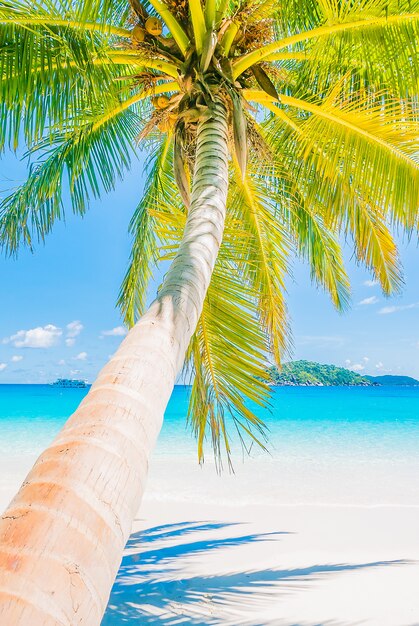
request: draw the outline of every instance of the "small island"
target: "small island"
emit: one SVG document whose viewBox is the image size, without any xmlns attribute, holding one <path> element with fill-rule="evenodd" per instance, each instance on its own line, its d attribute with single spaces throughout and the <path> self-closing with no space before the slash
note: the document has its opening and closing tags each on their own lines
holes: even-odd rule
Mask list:
<svg viewBox="0 0 419 626">
<path fill-rule="evenodd" d="M 304 360 L 285 362 L 280 372 L 276 366 L 270 367 L 268 371 L 270 375 L 272 385 L 283 386 L 367 386 L 390 385 L 405 385 L 414 386 L 419 385 L 419 381 L 413 378 L 405 376 L 381 376 L 377 377 L 367 376 L 363 376 L 346 368 Z"/>
<path fill-rule="evenodd" d="M 419 382 L 418 380 L 408 376 L 394 375 L 383 375 L 374 377 L 370 376 L 365 376 L 370 380 L 379 385 L 394 386 L 419 386 Z"/>
</svg>

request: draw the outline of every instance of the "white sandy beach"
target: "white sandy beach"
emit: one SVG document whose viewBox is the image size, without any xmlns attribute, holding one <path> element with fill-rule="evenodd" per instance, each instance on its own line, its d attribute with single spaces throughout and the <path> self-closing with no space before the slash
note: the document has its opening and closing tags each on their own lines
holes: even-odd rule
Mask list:
<svg viewBox="0 0 419 626">
<path fill-rule="evenodd" d="M 146 503 L 138 519 L 113 591 L 103 626 L 144 623 L 181 624 L 278 625 L 295 626 L 373 624 L 379 626 L 413 625 L 419 623 L 419 603 L 418 586 L 419 574 L 418 509 L 390 507 L 319 507 L 313 506 L 223 507 Z"/>
<path fill-rule="evenodd" d="M 217 477 L 209 463 L 203 471 L 196 467 L 193 458 L 183 459 L 158 453 L 153 460 L 147 494 L 137 518 L 102 626 L 149 624 L 204 624 L 301 626 L 338 625 L 414 626 L 419 624 L 419 474 L 413 465 L 354 462 L 353 466 L 304 458 L 271 462 L 260 456 L 238 465 L 236 476 Z M 33 459 L 28 456 L 2 462 L 1 507 L 5 506 Z M 277 500 L 268 501 L 273 491 Z"/>
</svg>

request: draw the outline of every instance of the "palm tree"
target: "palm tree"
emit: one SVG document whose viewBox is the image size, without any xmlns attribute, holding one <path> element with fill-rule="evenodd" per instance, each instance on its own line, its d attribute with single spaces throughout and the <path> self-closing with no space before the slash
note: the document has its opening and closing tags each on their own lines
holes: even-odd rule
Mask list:
<svg viewBox="0 0 419 626">
<path fill-rule="evenodd" d="M 27 180 L 3 199 L 0 210 L 0 243 L 9 254 L 43 240 L 69 204 L 81 216 L 91 200 L 112 189 L 123 176 L 139 146 L 149 150 L 148 177 L 144 194 L 132 218 L 133 249 L 118 301 L 130 331 L 77 410 L 49 448 L 41 455 L 0 522 L 0 624 L 99 625 L 144 488 L 148 462 L 175 380 L 185 360 L 194 372 L 188 418 L 198 439 L 198 457 L 203 461 L 205 435 L 210 434 L 217 460 L 230 459 L 229 428 L 235 427 L 245 446 L 249 437 L 263 445 L 263 423 L 247 408 L 246 399 L 263 405 L 268 395 L 266 364 L 269 352 L 278 365 L 289 340 L 283 281 L 295 253 L 309 261 L 312 278 L 327 290 L 338 309 L 346 308 L 350 285 L 342 262 L 341 241 L 351 238 L 356 259 L 370 269 L 388 295 L 401 285 L 401 270 L 391 228 L 414 233 L 418 216 L 418 48 L 419 0 L 86 0 L 42 0 L 34 2 L 0 0 L 0 94 L 2 147 L 25 148 L 31 163 Z M 145 313 L 145 293 L 156 262 L 172 260 L 155 301 Z"/>
</svg>

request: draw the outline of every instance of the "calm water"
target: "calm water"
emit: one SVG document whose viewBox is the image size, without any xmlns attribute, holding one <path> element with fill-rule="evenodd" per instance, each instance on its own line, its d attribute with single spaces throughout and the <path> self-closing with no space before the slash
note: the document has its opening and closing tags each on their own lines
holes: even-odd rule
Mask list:
<svg viewBox="0 0 419 626">
<path fill-rule="evenodd" d="M 300 453 L 333 449 L 334 454 L 365 453 L 379 456 L 397 453 L 419 456 L 419 387 L 352 387 L 282 387 L 273 390 L 270 408 L 265 410 L 257 409 L 257 413 L 263 418 L 269 429 L 270 448 L 272 452 L 291 453 L 297 446 Z M 74 389 L 59 389 L 45 385 L 0 385 L 0 455 L 34 454 L 50 441 L 86 394 L 86 390 Z M 164 427 L 160 437 L 157 454 L 171 453 L 175 441 L 178 453 L 193 450 L 194 443 L 185 423 L 189 388 L 177 386 L 166 412 Z"/>
<path fill-rule="evenodd" d="M 373 492 L 379 500 L 393 501 L 396 497 L 407 503 L 419 501 L 419 387 L 356 387 L 352 388 L 282 387 L 273 390 L 270 410 L 257 410 L 269 428 L 270 456 L 253 448 L 251 461 L 245 463 L 246 490 L 261 494 L 254 474 L 266 472 L 266 478 L 262 488 L 284 501 L 309 498 L 307 481 L 315 485 L 317 498 L 326 480 L 331 483 L 333 473 L 337 481 L 357 482 L 351 487 L 357 495 L 364 482 L 369 484 L 369 499 Z M 39 385 L 0 385 L 0 459 L 13 461 L 39 453 L 51 440 L 84 396 L 87 390 L 61 389 Z M 166 417 L 155 455 L 150 489 L 156 498 L 163 498 L 167 487 L 167 463 L 171 462 L 171 473 L 179 473 L 179 491 L 187 498 L 190 471 L 196 467 L 194 441 L 184 422 L 188 400 L 188 387 L 176 387 L 168 407 Z M 5 489 L 11 480 L 4 464 L 0 476 L 0 488 Z M 236 454 L 240 477 L 241 453 Z M 334 500 L 338 498 L 340 485 L 336 485 Z M 330 490 L 324 496 L 325 501 L 332 497 Z M 175 469 L 172 462 L 175 457 L 177 461 Z M 207 460 L 212 457 L 208 448 Z M 188 478 L 185 485 L 185 472 Z"/>
</svg>

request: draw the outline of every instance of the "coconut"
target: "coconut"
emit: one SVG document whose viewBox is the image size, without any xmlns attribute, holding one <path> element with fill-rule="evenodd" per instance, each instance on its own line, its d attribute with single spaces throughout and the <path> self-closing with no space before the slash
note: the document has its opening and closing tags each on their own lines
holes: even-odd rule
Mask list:
<svg viewBox="0 0 419 626">
<path fill-rule="evenodd" d="M 173 130 L 174 127 L 177 120 L 178 116 L 176 113 L 170 113 L 167 115 L 162 119 L 160 121 L 157 125 L 157 127 L 162 133 L 166 133 L 172 130 Z"/>
<path fill-rule="evenodd" d="M 148 17 L 145 23 L 145 28 L 148 33 L 154 36 L 160 36 L 162 32 L 162 23 L 158 18 L 154 17 Z"/>
<path fill-rule="evenodd" d="M 134 41 L 139 43 L 144 41 L 146 33 L 146 31 L 139 25 L 137 25 L 132 29 L 131 34 L 131 39 Z"/>
<path fill-rule="evenodd" d="M 153 103 L 156 109 L 164 109 L 168 106 L 170 101 L 168 97 L 165 95 L 159 95 L 153 99 Z"/>
</svg>

